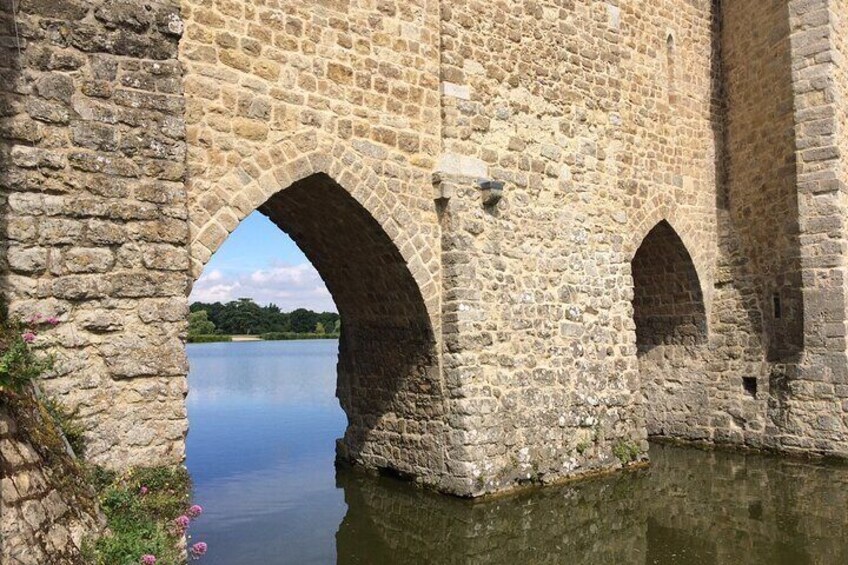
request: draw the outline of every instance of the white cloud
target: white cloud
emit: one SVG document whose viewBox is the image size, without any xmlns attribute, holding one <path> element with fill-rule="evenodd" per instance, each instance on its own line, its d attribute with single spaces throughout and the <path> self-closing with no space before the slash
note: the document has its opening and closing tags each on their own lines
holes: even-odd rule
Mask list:
<svg viewBox="0 0 848 565">
<path fill-rule="evenodd" d="M 277 265 L 251 272 L 226 273 L 216 269 L 202 275 L 195 283 L 189 301 L 213 302 L 217 301 L 224 302 L 245 297 L 250 298 L 262 305 L 274 303 L 284 311 L 289 311 L 301 307 L 319 311 L 337 311 L 332 298 L 314 267 L 307 263 L 296 265 Z"/>
</svg>

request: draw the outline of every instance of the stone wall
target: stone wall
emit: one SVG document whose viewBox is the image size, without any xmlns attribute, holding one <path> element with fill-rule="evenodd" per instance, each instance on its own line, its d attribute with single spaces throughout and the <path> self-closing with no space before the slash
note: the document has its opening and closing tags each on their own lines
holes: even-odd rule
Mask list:
<svg viewBox="0 0 848 565">
<path fill-rule="evenodd" d="M 0 409 L 0 561 L 7 565 L 86 565 L 81 553 L 84 540 L 96 538 L 104 527 L 104 519 L 97 508 L 94 493 L 86 483 L 74 458 L 67 452 L 63 437 L 54 424 L 28 395 L 3 399 Z"/>
<path fill-rule="evenodd" d="M 671 225 L 690 253 L 703 290 L 706 307 L 710 308 L 716 247 L 715 126 L 710 110 L 713 96 L 714 19 L 710 2 L 666 2 L 611 3 L 539 2 L 506 5 L 472 2 L 443 7 L 443 171 L 454 176 L 455 191 L 446 207 L 450 219 L 444 230 L 446 269 L 445 306 L 456 318 L 445 318 L 446 379 L 473 383 L 475 428 L 472 439 L 479 447 L 468 462 L 485 480 L 491 490 L 520 476 L 546 479 L 614 464 L 613 449 L 618 443 L 644 444 L 644 417 L 632 308 L 633 288 L 630 263 L 644 237 L 663 219 Z M 476 175 L 506 181 L 505 195 L 495 210 L 482 207 L 473 181 Z M 457 280 L 448 280 L 454 264 Z"/>
<path fill-rule="evenodd" d="M 187 2 L 182 7 L 187 29 L 179 51 L 186 66 L 189 216 L 193 276 L 198 276 L 211 255 L 244 217 L 258 208 L 295 240 L 320 272 L 344 320 L 339 355 L 338 395 L 350 425 L 339 447 L 339 456 L 373 468 L 388 468 L 451 492 L 466 493 L 467 487 L 453 483 L 447 435 L 455 420 L 447 421 L 449 407 L 439 367 L 440 311 L 440 265 L 439 232 L 430 178 L 439 150 L 438 35 L 438 3 L 430 0 L 367 3 L 342 1 L 310 2 Z"/>
<path fill-rule="evenodd" d="M 848 361 L 846 357 L 845 276 L 846 227 L 845 184 L 840 175 L 844 156 L 840 155 L 839 116 L 846 103 L 838 85 L 841 74 L 838 54 L 842 43 L 834 34 L 839 2 L 822 0 L 804 2 L 793 0 L 789 2 L 789 14 L 796 145 L 796 185 L 798 196 L 798 211 L 802 242 L 800 263 L 804 306 L 804 350 L 795 379 L 790 381 L 780 415 L 778 443 L 786 449 L 812 450 L 845 456 L 848 452 L 848 403 Z"/>
<path fill-rule="evenodd" d="M 839 133 L 845 125 L 844 10 L 835 0 L 650 0 L 404 1 L 152 0 L 29 0 L 4 13 L 2 43 L 2 288 L 17 314 L 58 314 L 63 324 L 41 337 L 60 359 L 45 385 L 87 425 L 92 459 L 111 466 L 175 462 L 183 458 L 186 294 L 213 253 L 245 216 L 258 208 L 297 241 L 325 279 L 344 318 L 338 394 L 351 422 L 339 455 L 370 467 L 387 467 L 447 491 L 475 495 L 531 480 L 545 481 L 619 465 L 621 449 L 643 456 L 648 432 L 698 440 L 841 454 L 848 453 L 845 269 L 845 167 Z M 647 349 L 643 307 L 653 299 L 690 306 L 697 296 L 696 322 Z M 637 253 L 659 226 L 676 242 L 645 261 Z M 503 200 L 485 205 L 477 181 L 482 178 L 504 182 Z M 684 270 L 687 289 L 661 289 Z"/>
<path fill-rule="evenodd" d="M 183 123 L 182 68 L 175 58 L 182 25 L 175 2 L 153 1 L 143 3 L 120 0 L 29 1 L 15 3 L 16 14 L 3 2 L 2 111 L 0 190 L 3 206 L 2 242 L 7 266 L 2 281 L 3 294 L 12 298 L 11 311 L 25 318 L 36 312 L 60 318 L 58 329 L 42 334 L 39 341 L 57 354 L 56 370 L 43 383 L 44 389 L 67 405 L 87 428 L 90 460 L 115 467 L 179 462 L 183 459 L 186 424 L 184 403 L 186 363 L 181 337 L 186 327 L 188 273 L 186 192 L 184 186 L 186 148 Z"/>
</svg>

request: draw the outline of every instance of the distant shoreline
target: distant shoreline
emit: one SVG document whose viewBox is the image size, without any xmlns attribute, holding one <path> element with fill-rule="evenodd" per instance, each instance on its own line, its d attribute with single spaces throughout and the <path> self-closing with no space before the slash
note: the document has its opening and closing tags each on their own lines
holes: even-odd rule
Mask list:
<svg viewBox="0 0 848 565">
<path fill-rule="evenodd" d="M 189 336 L 186 342 L 190 344 L 197 343 L 212 343 L 229 342 L 235 343 L 269 341 L 285 341 L 308 340 L 333 339 L 339 339 L 339 334 L 319 334 L 305 333 L 283 332 L 276 332 L 258 335 L 201 335 Z"/>
</svg>

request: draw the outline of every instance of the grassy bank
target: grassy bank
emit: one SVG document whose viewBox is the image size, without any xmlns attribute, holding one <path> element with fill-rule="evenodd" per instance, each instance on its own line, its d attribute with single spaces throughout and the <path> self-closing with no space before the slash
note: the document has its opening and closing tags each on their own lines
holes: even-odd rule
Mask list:
<svg viewBox="0 0 848 565">
<path fill-rule="evenodd" d="M 339 339 L 339 334 L 322 334 L 308 333 L 286 332 L 272 332 L 253 336 L 212 335 L 200 335 L 188 336 L 187 341 L 189 343 L 241 342 L 258 341 L 263 340 L 267 341 L 292 340 Z M 253 339 L 246 339 L 249 337 Z"/>
<path fill-rule="evenodd" d="M 225 342 L 232 342 L 232 336 L 228 335 L 212 335 L 190 335 L 186 338 L 188 343 L 202 343 Z"/>
<path fill-rule="evenodd" d="M 285 332 L 272 332 L 270 333 L 261 334 L 261 339 L 270 341 L 277 340 L 299 340 L 322 339 L 338 339 L 340 334 L 323 334 L 307 333 Z"/>
</svg>

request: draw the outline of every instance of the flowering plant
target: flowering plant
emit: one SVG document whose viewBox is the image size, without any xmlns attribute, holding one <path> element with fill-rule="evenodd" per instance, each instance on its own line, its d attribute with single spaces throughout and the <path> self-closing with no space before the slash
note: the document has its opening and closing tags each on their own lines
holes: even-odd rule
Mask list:
<svg viewBox="0 0 848 565">
<path fill-rule="evenodd" d="M 26 385 L 52 366 L 49 358 L 37 357 L 29 347 L 37 340 L 39 331 L 43 328 L 55 326 L 60 322 L 54 316 L 46 317 L 41 314 L 36 314 L 25 321 L 12 319 L 6 316 L 4 310 L 0 315 L 0 392 L 7 391 L 18 392 Z"/>
</svg>

